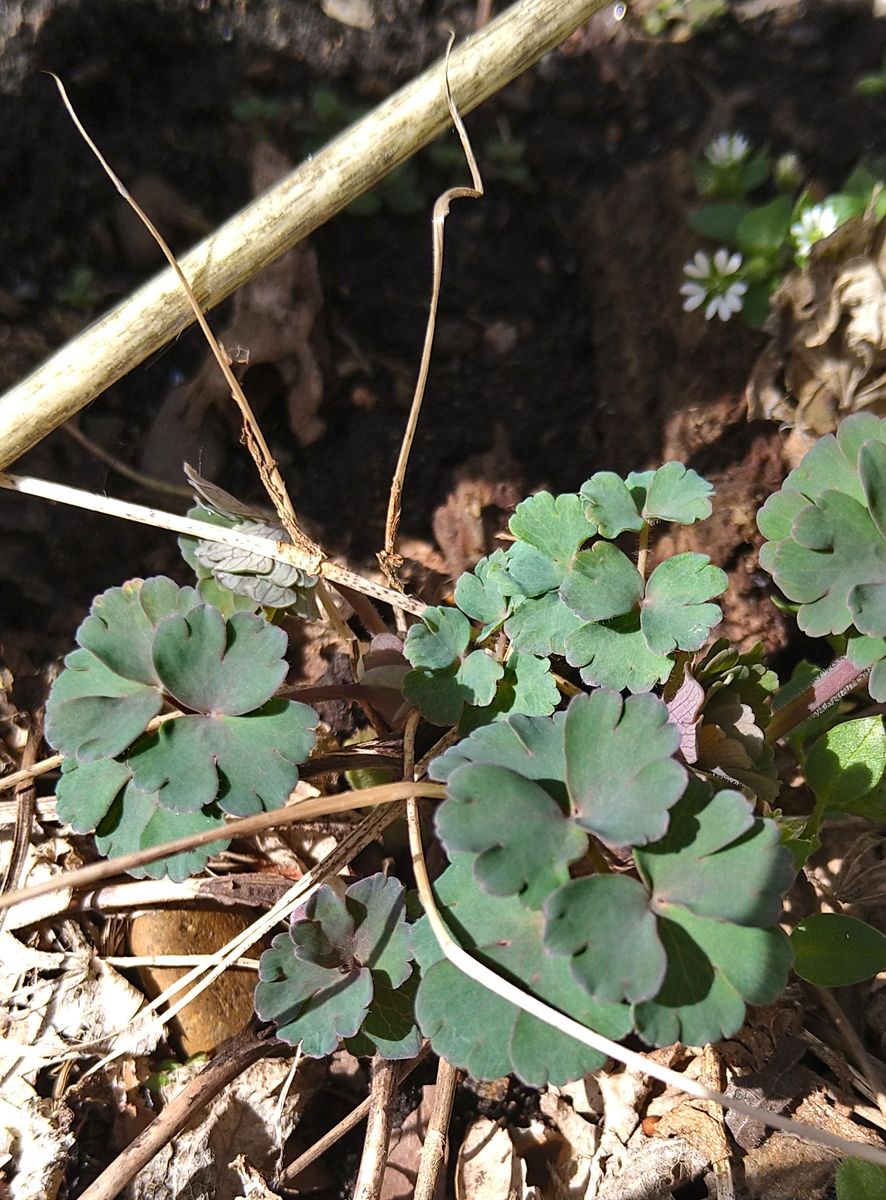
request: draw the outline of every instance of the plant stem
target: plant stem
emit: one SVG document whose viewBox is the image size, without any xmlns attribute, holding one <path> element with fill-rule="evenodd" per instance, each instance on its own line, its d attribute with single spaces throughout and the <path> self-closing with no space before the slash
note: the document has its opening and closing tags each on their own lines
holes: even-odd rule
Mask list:
<svg viewBox="0 0 886 1200">
<path fill-rule="evenodd" d="M 765 742 L 773 744 L 798 725 L 836 702 L 866 680 L 870 671 L 869 667 L 860 668 L 853 665 L 845 656 L 838 659 L 814 679 L 812 683 L 797 696 L 774 712 L 765 732 Z"/>
<path fill-rule="evenodd" d="M 378 1200 L 380 1194 L 387 1161 L 392 1121 L 392 1113 L 397 1085 L 397 1069 L 395 1063 L 376 1054 L 372 1059 L 370 1101 L 367 1128 L 363 1152 L 353 1195 L 354 1200 Z"/>
<path fill-rule="evenodd" d="M 411 155 L 445 131 L 450 122 L 442 79 L 442 58 L 214 232 L 182 259 L 181 265 L 203 310 L 208 310 L 366 191 Z M 175 337 L 195 319 L 173 271 L 167 268 L 75 338 L 0 399 L 0 468 L 7 466 L 114 383 Z M 464 115 L 495 93 L 567 37 L 609 0 L 521 0 L 455 49 L 450 58 L 449 79 L 456 107 Z"/>
</svg>

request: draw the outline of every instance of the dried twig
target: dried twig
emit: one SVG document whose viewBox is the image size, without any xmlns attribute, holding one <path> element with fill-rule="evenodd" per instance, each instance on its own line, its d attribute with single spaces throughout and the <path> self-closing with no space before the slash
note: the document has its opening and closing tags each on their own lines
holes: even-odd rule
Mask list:
<svg viewBox="0 0 886 1200">
<path fill-rule="evenodd" d="M 434 1095 L 434 1105 L 423 1144 L 413 1200 L 434 1200 L 440 1171 L 445 1161 L 448 1129 L 457 1087 L 462 1073 L 441 1057 L 438 1063 L 438 1069 Z"/>
<path fill-rule="evenodd" d="M 447 106 L 456 129 L 469 167 L 473 183 L 472 187 L 461 186 L 448 189 L 435 200 L 432 219 L 433 260 L 432 293 L 416 386 L 390 489 L 385 529 L 385 548 L 377 557 L 390 583 L 399 586 L 398 572 L 403 560 L 396 554 L 396 539 L 399 526 L 404 479 L 425 392 L 433 345 L 442 278 L 445 221 L 452 201 L 459 198 L 480 198 L 485 194 L 482 181 L 465 127 L 453 100 L 449 79 L 449 61 L 455 34 L 450 36 L 444 63 L 444 81 Z"/>
<path fill-rule="evenodd" d="M 295 1049 L 265 1035 L 247 1032 L 232 1039 L 218 1050 L 210 1063 L 182 1089 L 154 1120 L 81 1195 L 80 1200 L 114 1200 L 141 1169 L 205 1107 L 226 1087 L 255 1062 L 265 1057 L 278 1057 L 293 1054 Z"/>
<path fill-rule="evenodd" d="M 362 1156 L 353 1194 L 353 1200 L 378 1200 L 386 1166 L 392 1121 L 392 1113 L 397 1084 L 397 1073 L 395 1063 L 376 1054 L 372 1061 L 368 1121 Z"/>
</svg>

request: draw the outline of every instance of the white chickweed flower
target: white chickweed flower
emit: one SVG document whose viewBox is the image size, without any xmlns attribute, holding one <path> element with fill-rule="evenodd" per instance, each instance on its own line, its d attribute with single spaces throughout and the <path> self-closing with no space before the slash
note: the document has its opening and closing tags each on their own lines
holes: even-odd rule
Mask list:
<svg viewBox="0 0 886 1200">
<path fill-rule="evenodd" d="M 750 143 L 742 133 L 720 134 L 710 142 L 704 153 L 710 165 L 716 168 L 726 168 L 736 166 L 746 159 L 750 151 Z"/>
<path fill-rule="evenodd" d="M 704 316 L 707 321 L 716 316 L 724 322 L 741 310 L 748 284 L 737 277 L 742 265 L 742 256 L 736 252 L 731 254 L 726 248 L 720 248 L 712 258 L 702 250 L 697 251 L 692 261 L 684 266 L 684 270 L 687 280 L 679 289 L 684 298 L 683 311 L 691 312 L 705 304 Z"/>
<path fill-rule="evenodd" d="M 798 221 L 791 225 L 790 232 L 795 242 L 798 259 L 802 260 L 807 258 L 814 243 L 831 235 L 837 228 L 840 223 L 838 214 L 831 204 L 824 202 L 812 206 L 806 210 Z"/>
</svg>

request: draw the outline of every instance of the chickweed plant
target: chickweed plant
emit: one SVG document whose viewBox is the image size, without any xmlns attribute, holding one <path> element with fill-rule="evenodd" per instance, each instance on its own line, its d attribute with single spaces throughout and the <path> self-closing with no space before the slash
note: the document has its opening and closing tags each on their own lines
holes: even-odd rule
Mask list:
<svg viewBox="0 0 886 1200">
<path fill-rule="evenodd" d="M 456 580 L 451 603 L 428 607 L 398 588 L 393 520 L 388 523 L 387 588 L 334 566 L 300 531 L 244 398 L 230 379 L 277 514 L 258 514 L 189 469 L 196 502 L 189 518 L 169 518 L 196 578 L 190 587 L 163 577 L 131 580 L 96 597 L 47 701 L 46 738 L 61 758 L 57 815 L 113 859 L 82 877 L 117 871 L 181 880 L 204 869 L 209 850 L 235 835 L 318 814 L 408 800 L 414 877 L 374 874 L 341 890 L 316 881 L 295 887 L 230 955 L 288 921 L 261 959 L 255 1011 L 306 1056 L 326 1056 L 340 1046 L 389 1059 L 414 1058 L 424 1038 L 441 1058 L 483 1080 L 512 1073 L 534 1087 L 571 1081 L 615 1058 L 681 1089 L 796 1130 L 788 1119 L 712 1092 L 620 1045 L 628 1037 L 651 1047 L 716 1042 L 737 1032 L 750 1004 L 770 1003 L 784 990 L 792 970 L 827 987 L 868 978 L 886 966 L 886 936 L 842 913 L 810 917 L 788 935 L 780 924 L 785 895 L 831 822 L 853 813 L 877 824 L 886 820 L 886 732 L 881 715 L 854 715 L 849 694 L 864 688 L 877 704 L 886 696 L 886 420 L 856 414 L 818 442 L 758 513 L 762 563 L 808 637 L 827 638 L 838 654 L 825 673 L 804 669 L 781 687 L 759 645 L 743 650 L 715 638 L 729 577 L 703 553 L 660 554 L 657 532 L 706 521 L 715 502 L 711 484 L 678 461 L 621 475 L 597 470 L 574 492 L 529 495 L 510 516 L 507 542 Z M 387 738 L 403 735 L 402 782 L 287 804 L 314 746 L 318 716 L 286 688 L 288 629 L 324 611 L 351 642 L 357 670 L 348 695 L 371 710 Z M 733 225 L 745 265 L 764 244 L 774 201 L 755 211 L 732 194 L 759 185 L 769 165 L 736 136 L 709 149 L 702 175 L 718 215 L 743 209 Z M 329 592 L 341 581 L 414 617 L 368 639 L 346 625 Z M 431 885 L 422 851 L 417 799 L 437 800 L 429 816 L 446 865 Z M 800 773 L 807 784 L 808 812 L 786 816 L 778 806 L 782 779 Z M 779 247 L 808 210 L 781 196 Z M 475 184 L 441 196 L 434 217 L 456 196 L 480 196 L 482 188 L 467 146 Z M 869 204 L 875 184 L 856 175 L 853 194 Z M 359 827 L 371 839 L 400 808 Z M 735 274 L 731 250 L 717 268 L 724 280 Z M 844 1146 L 829 1135 L 802 1126 L 804 1135 Z M 881 1152 L 859 1145 L 858 1156 L 886 1162 Z M 327 875 L 349 860 L 344 845 Z"/>
<path fill-rule="evenodd" d="M 755 150 L 742 133 L 725 133 L 713 138 L 693 167 L 697 192 L 706 203 L 689 216 L 691 227 L 717 247 L 713 252 L 700 248 L 684 268 L 685 280 L 680 288 L 684 311 L 700 311 L 708 321 L 716 317 L 725 322 L 738 312 L 749 326 L 759 328 L 767 315 L 770 296 L 789 270 L 806 265 L 812 245 L 830 235 L 852 218 L 872 209 L 878 218 L 886 214 L 886 200 L 881 179 L 862 165 L 852 171 L 839 191 L 819 199 L 802 186 L 802 170 L 794 155 L 787 154 L 774 161 L 766 149 Z M 763 200 L 754 204 L 751 194 L 762 194 Z"/>
</svg>

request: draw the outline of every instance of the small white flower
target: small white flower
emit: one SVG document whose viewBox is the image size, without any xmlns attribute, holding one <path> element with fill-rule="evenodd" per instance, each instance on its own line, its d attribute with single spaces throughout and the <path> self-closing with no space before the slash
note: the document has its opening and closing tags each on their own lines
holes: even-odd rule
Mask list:
<svg viewBox="0 0 886 1200">
<path fill-rule="evenodd" d="M 746 159 L 750 151 L 750 144 L 747 138 L 740 133 L 718 135 L 709 144 L 704 153 L 709 163 L 716 168 L 726 168 L 739 165 Z"/>
<path fill-rule="evenodd" d="M 814 205 L 806 210 L 798 221 L 791 225 L 790 232 L 795 242 L 798 260 L 807 258 L 814 243 L 831 235 L 840 224 L 839 217 L 832 205 L 825 202 Z"/>
<path fill-rule="evenodd" d="M 704 314 L 707 321 L 716 316 L 724 322 L 741 310 L 748 284 L 737 276 L 742 266 L 742 256 L 736 252 L 731 253 L 722 247 L 711 257 L 701 250 L 697 251 L 692 260 L 684 266 L 684 272 L 688 279 L 679 289 L 684 298 L 683 311 L 691 312 L 706 304 Z"/>
</svg>

